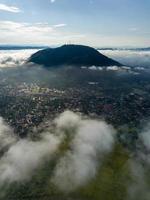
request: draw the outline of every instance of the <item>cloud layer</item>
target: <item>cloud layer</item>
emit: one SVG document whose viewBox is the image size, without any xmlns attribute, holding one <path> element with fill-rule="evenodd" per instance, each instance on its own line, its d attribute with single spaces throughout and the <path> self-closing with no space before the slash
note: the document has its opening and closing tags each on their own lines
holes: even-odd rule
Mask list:
<svg viewBox="0 0 150 200">
<path fill-rule="evenodd" d="M 35 170 L 40 167 L 40 165 L 44 163 L 45 160 L 50 158 L 51 156 L 57 149 L 61 140 L 58 136 L 54 135 L 49 132 L 43 132 L 40 137 L 40 139 L 34 141 L 29 138 L 25 139 L 21 139 L 17 138 L 13 135 L 13 131 L 9 126 L 5 124 L 3 120 L 1 118 L 0 123 L 0 140 L 1 138 L 0 144 L 1 152 L 3 149 L 4 153 L 0 158 L 0 184 L 8 183 L 17 182 L 23 181 L 31 179 L 32 175 L 33 175 Z M 7 149 L 5 148 L 7 145 Z"/>
<path fill-rule="evenodd" d="M 37 51 L 38 51 L 38 49 L 36 50 L 1 50 L 0 53 L 0 68 L 10 67 L 14 67 L 22 65 L 31 55 Z"/>
<path fill-rule="evenodd" d="M 112 50 L 114 51 L 108 50 L 101 50 L 100 52 L 107 56 L 112 58 L 128 66 L 138 67 L 138 69 L 141 69 L 147 67 L 149 68 L 150 66 L 150 52 L 148 51 L 138 51 L 120 50 Z M 40 49 L 29 49 L 27 50 L 0 50 L 0 68 L 3 67 L 15 67 L 21 65 L 34 53 Z M 116 66 L 111 66 L 106 68 L 108 69 L 106 70 L 116 70 L 116 72 L 119 68 Z M 102 67 L 99 67 L 93 66 L 88 69 L 95 70 L 102 70 Z M 53 25 L 59 27 L 66 26 L 65 24 L 56 24 L 58 25 Z M 82 68 L 84 69 L 85 68 L 86 70 L 86 66 Z M 125 67 L 124 65 L 124 69 L 128 69 Z M 41 26 L 40 23 L 39 26 Z"/>
<path fill-rule="evenodd" d="M 111 151 L 113 146 L 114 140 L 114 129 L 103 121 L 85 119 L 78 115 L 70 111 L 66 111 L 56 118 L 53 123 L 53 127 L 51 122 L 48 123 L 49 127 L 42 131 L 35 140 L 30 139 L 32 138 L 20 139 L 15 137 L 11 128 L 1 118 L 0 123 L 0 148 L 3 153 L 0 158 L 0 184 L 19 182 L 30 180 L 36 171 L 40 166 L 44 164 L 47 159 L 50 160 L 53 154 L 59 149 L 60 145 L 66 141 L 68 142 L 68 148 L 65 150 L 64 155 L 61 151 L 56 163 L 57 163 L 52 176 L 51 182 L 57 186 L 60 190 L 67 191 L 71 191 L 85 184 L 96 175 L 97 169 L 102 161 L 105 154 Z"/>
<path fill-rule="evenodd" d="M 18 13 L 22 11 L 17 7 L 13 6 L 11 6 L 4 4 L 0 3 L 0 9 L 1 11 L 5 11 L 14 13 Z"/>
<path fill-rule="evenodd" d="M 11 127 L 10 127 L 4 122 L 3 118 L 0 117 L 0 151 L 8 147 L 17 141 L 17 137 L 14 135 L 12 130 Z"/>
<path fill-rule="evenodd" d="M 150 65 L 150 51 L 142 51 L 126 50 L 100 50 L 101 53 L 105 54 L 105 55 L 114 59 L 118 61 L 127 66 L 140 67 L 148 67 L 149 69 Z"/>
<path fill-rule="evenodd" d="M 63 128 L 64 130 L 72 128 L 75 130 L 70 146 L 70 150 L 68 150 L 65 154 L 59 161 L 54 172 L 53 183 L 57 185 L 61 190 L 68 192 L 78 188 L 79 187 L 84 185 L 96 175 L 97 169 L 102 161 L 104 155 L 112 150 L 112 148 L 114 141 L 114 131 L 112 127 L 101 121 L 80 119 L 80 117 L 75 114 L 71 112 L 65 112 L 61 116 L 57 122 L 58 122 L 59 127 Z"/>
<path fill-rule="evenodd" d="M 7 21 L 1 20 L 0 23 L 0 28 L 1 32 L 0 39 L 1 43 L 6 44 L 37 44 L 41 45 L 46 44 L 44 45 L 49 45 L 63 44 L 69 41 L 73 41 L 76 40 L 81 39 L 85 36 L 82 34 L 68 32 L 66 32 L 65 28 L 67 24 L 60 22 L 62 23 L 54 24 L 50 24 L 46 22 L 44 23 L 39 22 L 35 23 L 31 23 L 12 21 Z"/>
</svg>

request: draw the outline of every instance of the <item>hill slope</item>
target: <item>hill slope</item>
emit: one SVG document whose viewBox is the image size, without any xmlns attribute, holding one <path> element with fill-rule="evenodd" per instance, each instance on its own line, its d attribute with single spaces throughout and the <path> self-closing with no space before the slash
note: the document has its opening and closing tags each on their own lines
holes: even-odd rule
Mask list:
<svg viewBox="0 0 150 200">
<path fill-rule="evenodd" d="M 99 66 L 112 66 L 117 65 L 115 66 L 120 66 L 122 65 L 118 62 L 107 57 L 100 53 L 95 49 L 91 47 L 80 45 L 63 45 L 63 46 L 56 48 L 49 48 L 42 50 L 39 51 L 34 54 L 29 58 L 29 62 L 33 62 L 34 63 L 43 65 L 48 67 L 55 66 L 69 65 L 82 66 L 94 66 L 92 65 Z"/>
</svg>

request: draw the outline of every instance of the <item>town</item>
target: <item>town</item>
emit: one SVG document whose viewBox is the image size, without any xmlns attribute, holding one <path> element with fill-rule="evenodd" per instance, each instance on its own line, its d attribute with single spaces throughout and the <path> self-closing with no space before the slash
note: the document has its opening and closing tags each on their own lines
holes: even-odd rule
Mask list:
<svg viewBox="0 0 150 200">
<path fill-rule="evenodd" d="M 14 129 L 15 133 L 22 137 L 26 137 L 28 133 L 33 131 L 34 128 L 39 126 L 42 123 L 48 120 L 52 120 L 56 116 L 61 113 L 65 110 L 71 110 L 75 112 L 79 112 L 89 117 L 94 118 L 101 119 L 105 120 L 112 125 L 117 129 L 121 131 L 123 126 L 123 128 L 127 125 L 129 130 L 133 133 L 127 136 L 133 140 L 137 140 L 137 131 L 143 121 L 149 118 L 150 108 L 150 85 L 147 80 L 140 83 L 141 84 L 134 82 L 134 87 L 130 87 L 130 85 L 126 85 L 121 84 L 116 87 L 109 85 L 105 87 L 101 87 L 101 84 L 98 82 L 88 82 L 86 85 L 70 87 L 65 87 L 62 89 L 58 88 L 44 87 L 35 83 L 24 83 L 13 86 L 10 84 L 1 84 L 0 91 L 0 114 Z M 129 138 L 127 141 L 130 142 Z"/>
</svg>

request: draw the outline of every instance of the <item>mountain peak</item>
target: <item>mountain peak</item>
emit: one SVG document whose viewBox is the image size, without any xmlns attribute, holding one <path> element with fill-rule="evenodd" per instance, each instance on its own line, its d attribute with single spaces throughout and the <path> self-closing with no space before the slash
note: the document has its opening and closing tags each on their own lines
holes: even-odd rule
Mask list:
<svg viewBox="0 0 150 200">
<path fill-rule="evenodd" d="M 32 62 L 38 64 L 43 65 L 47 67 L 58 66 L 67 66 L 71 65 L 76 66 L 94 66 L 92 65 L 99 66 L 112 66 L 117 65 L 115 66 L 120 66 L 122 65 L 118 62 L 105 56 L 95 49 L 91 47 L 83 45 L 79 45 L 69 44 L 68 45 L 64 45 L 60 47 L 54 48 L 49 48 L 42 50 L 39 51 L 34 54 L 29 58 L 29 62 Z"/>
</svg>

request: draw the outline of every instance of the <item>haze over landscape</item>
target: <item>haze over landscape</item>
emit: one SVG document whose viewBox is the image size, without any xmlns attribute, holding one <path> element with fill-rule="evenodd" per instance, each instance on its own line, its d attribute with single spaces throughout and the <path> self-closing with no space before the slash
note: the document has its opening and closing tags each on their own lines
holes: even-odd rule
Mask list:
<svg viewBox="0 0 150 200">
<path fill-rule="evenodd" d="M 133 200 L 150 200 L 150 194 L 150 59 L 150 28 L 149 24 L 150 12 L 150 0 L 144 0 L 54 0 L 0 0 L 0 200 Z"/>
</svg>

